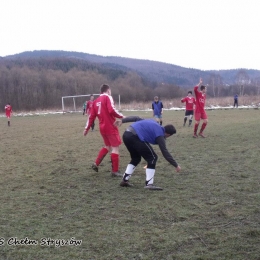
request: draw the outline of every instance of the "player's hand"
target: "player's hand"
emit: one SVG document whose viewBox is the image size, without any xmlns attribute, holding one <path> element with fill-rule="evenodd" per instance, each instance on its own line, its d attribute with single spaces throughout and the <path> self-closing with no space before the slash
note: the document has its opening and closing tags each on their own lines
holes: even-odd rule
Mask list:
<svg viewBox="0 0 260 260">
<path fill-rule="evenodd" d="M 122 120 L 117 120 L 114 122 L 114 126 L 120 127 L 122 124 Z"/>
<path fill-rule="evenodd" d="M 83 135 L 86 136 L 88 132 L 87 130 L 86 132 L 86 128 L 83 132 Z"/>
<path fill-rule="evenodd" d="M 200 80 L 199 84 L 202 84 L 203 82 L 201 77 Z"/>
<path fill-rule="evenodd" d="M 179 165 L 176 169 L 176 172 L 180 172 L 181 171 L 181 167 Z"/>
</svg>

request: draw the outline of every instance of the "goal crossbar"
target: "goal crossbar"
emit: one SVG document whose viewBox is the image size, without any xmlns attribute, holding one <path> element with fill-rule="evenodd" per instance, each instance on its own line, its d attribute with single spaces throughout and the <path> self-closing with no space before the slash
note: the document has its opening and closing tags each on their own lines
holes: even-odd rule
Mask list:
<svg viewBox="0 0 260 260">
<path fill-rule="evenodd" d="M 69 98 L 73 98 L 74 111 L 76 112 L 76 107 L 75 98 L 80 97 L 89 97 L 93 95 L 94 96 L 98 96 L 101 94 L 90 94 L 86 95 L 81 95 L 67 96 L 63 96 L 62 99 L 62 110 L 64 114 L 64 99 Z M 120 107 L 120 94 L 119 96 L 119 109 Z"/>
<path fill-rule="evenodd" d="M 81 95 L 67 96 L 63 96 L 62 99 L 62 110 L 64 113 L 64 99 L 69 98 L 73 98 L 74 110 L 75 111 L 76 111 L 76 107 L 75 98 L 80 97 L 89 97 L 93 95 L 94 96 L 98 96 L 101 94 L 89 94 L 87 95 Z"/>
</svg>

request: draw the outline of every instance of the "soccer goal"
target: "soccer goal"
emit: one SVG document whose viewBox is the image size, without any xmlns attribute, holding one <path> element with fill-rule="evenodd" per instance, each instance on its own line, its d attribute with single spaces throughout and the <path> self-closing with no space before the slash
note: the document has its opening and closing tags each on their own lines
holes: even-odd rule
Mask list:
<svg viewBox="0 0 260 260">
<path fill-rule="evenodd" d="M 90 94 L 86 95 L 82 95 L 68 96 L 63 96 L 62 99 L 62 109 L 63 113 L 70 112 L 81 112 L 83 107 L 84 102 L 88 101 L 89 100 L 91 95 L 93 95 L 95 99 L 95 97 L 101 95 L 99 94 Z M 120 109 L 120 94 L 118 97 L 118 109 Z"/>
</svg>

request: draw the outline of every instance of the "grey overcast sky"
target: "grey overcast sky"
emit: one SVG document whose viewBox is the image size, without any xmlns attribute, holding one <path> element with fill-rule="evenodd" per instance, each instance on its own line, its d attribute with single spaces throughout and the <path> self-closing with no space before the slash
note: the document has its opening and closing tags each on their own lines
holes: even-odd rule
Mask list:
<svg viewBox="0 0 260 260">
<path fill-rule="evenodd" d="M 260 21 L 260 0 L 255 0 L 0 0 L 1 13 L 0 18 L 1 29 L 0 52 L 1 57 L 26 51 L 41 50 L 54 50 L 73 51 L 106 56 L 115 56 L 158 61 L 195 69 L 208 70 L 235 69 L 240 68 L 260 70 L 260 35 L 258 28 Z"/>
</svg>

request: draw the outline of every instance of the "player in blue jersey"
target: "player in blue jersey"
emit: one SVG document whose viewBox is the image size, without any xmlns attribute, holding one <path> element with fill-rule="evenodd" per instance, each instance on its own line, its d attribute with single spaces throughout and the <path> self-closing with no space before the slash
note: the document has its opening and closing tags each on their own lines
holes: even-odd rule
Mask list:
<svg viewBox="0 0 260 260">
<path fill-rule="evenodd" d="M 142 157 L 147 161 L 146 173 L 146 177 L 145 188 L 152 190 L 162 190 L 162 188 L 153 185 L 157 159 L 158 157 L 150 144 L 158 145 L 164 157 L 169 163 L 175 167 L 178 173 L 181 169 L 181 168 L 172 156 L 168 151 L 166 147 L 165 139 L 176 133 L 176 130 L 174 126 L 170 124 L 163 127 L 157 123 L 153 120 L 149 119 L 145 119 L 136 122 L 130 125 L 126 130 L 123 135 L 123 141 L 129 152 L 131 157 L 131 160 L 127 166 L 120 186 L 125 187 L 130 187 L 133 185 L 129 183 L 129 180 L 134 171 L 136 167 L 140 162 Z M 134 121 L 126 121 L 129 119 L 126 118 L 121 120 L 124 123 Z"/>
<path fill-rule="evenodd" d="M 160 101 L 159 100 L 158 96 L 156 96 L 155 95 L 154 100 L 152 103 L 153 116 L 160 125 L 162 125 L 162 119 L 163 107 L 163 103 Z"/>
</svg>

